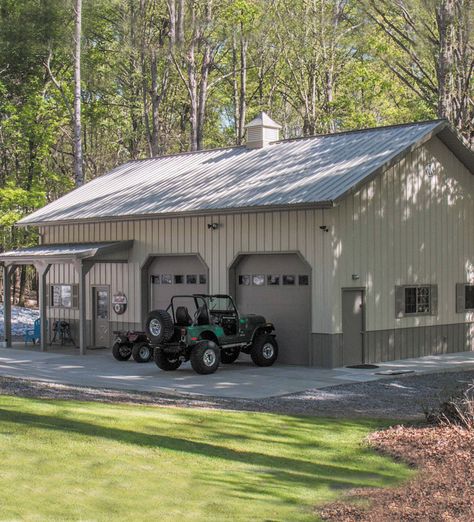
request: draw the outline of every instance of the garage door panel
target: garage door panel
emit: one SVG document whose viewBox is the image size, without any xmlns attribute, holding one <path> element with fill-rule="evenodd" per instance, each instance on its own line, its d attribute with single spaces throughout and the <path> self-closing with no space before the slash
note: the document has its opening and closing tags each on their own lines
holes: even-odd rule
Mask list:
<svg viewBox="0 0 474 522">
<path fill-rule="evenodd" d="M 256 254 L 242 257 L 235 270 L 236 280 L 236 299 L 240 310 L 244 313 L 255 313 L 264 315 L 267 320 L 275 323 L 277 338 L 280 348 L 279 361 L 283 363 L 309 365 L 309 345 L 311 325 L 311 307 L 310 268 L 295 254 Z"/>
<path fill-rule="evenodd" d="M 208 272 L 207 268 L 201 260 L 196 255 L 183 255 L 181 256 L 164 256 L 156 257 L 151 263 L 148 271 L 150 288 L 150 301 L 152 309 L 166 309 L 174 295 L 181 295 L 201 293 L 208 293 Z"/>
</svg>

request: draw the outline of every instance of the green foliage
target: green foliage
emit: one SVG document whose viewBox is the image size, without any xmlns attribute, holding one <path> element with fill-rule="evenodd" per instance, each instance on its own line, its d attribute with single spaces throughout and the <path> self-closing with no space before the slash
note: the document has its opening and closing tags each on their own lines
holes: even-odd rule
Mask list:
<svg viewBox="0 0 474 522">
<path fill-rule="evenodd" d="M 418 0 L 405 3 L 411 19 L 406 20 L 398 2 L 311 0 L 228 0 L 211 4 L 206 0 L 185 0 L 183 41 L 173 44 L 170 39 L 171 21 L 167 3 L 150 0 L 83 0 L 82 113 L 86 179 L 90 179 L 131 158 L 190 150 L 190 94 L 179 73 L 189 74 L 186 61 L 192 34 L 191 6 L 197 9 L 196 82 L 202 82 L 201 64 L 204 44 L 212 43 L 213 64 L 209 72 L 209 89 L 205 94 L 204 147 L 231 146 L 239 141 L 238 121 L 241 108 L 247 121 L 263 109 L 283 125 L 284 137 L 403 122 L 434 117 L 436 112 L 435 88 L 424 94 L 422 79 L 411 86 L 399 76 L 405 63 L 416 80 L 425 71 L 436 88 L 436 15 L 432 4 Z M 10 230 L 14 220 L 72 189 L 73 163 L 71 108 L 73 97 L 73 0 L 0 0 L 0 203 L 1 207 L 0 234 L 14 246 L 27 236 Z M 386 32 L 390 24 L 411 36 L 409 53 Z M 460 9 L 470 9 L 472 0 L 462 0 Z M 473 100 L 468 88 L 464 98 Z M 466 42 L 466 49 L 472 49 L 472 42 Z M 415 53 L 418 63 L 409 55 Z"/>
</svg>

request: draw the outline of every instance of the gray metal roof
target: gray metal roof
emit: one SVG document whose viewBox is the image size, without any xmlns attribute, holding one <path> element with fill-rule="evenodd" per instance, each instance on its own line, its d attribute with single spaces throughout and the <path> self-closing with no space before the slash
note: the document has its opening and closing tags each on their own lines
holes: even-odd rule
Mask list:
<svg viewBox="0 0 474 522">
<path fill-rule="evenodd" d="M 432 121 L 348 132 L 276 142 L 260 149 L 248 149 L 244 146 L 179 154 L 129 162 L 99 177 L 19 221 L 20 225 L 52 223 L 81 220 L 115 219 L 123 217 L 136 217 L 187 212 L 191 213 L 222 210 L 285 207 L 289 205 L 328 207 L 396 162 L 410 151 L 437 134 L 474 173 L 474 153 L 460 142 L 444 120 Z"/>
<path fill-rule="evenodd" d="M 62 260 L 66 259 L 71 260 L 77 260 L 96 257 L 100 255 L 112 253 L 118 251 L 122 252 L 133 245 L 133 240 L 122 241 L 95 243 L 71 244 L 56 244 L 48 245 L 48 244 L 22 248 L 8 252 L 0 253 L 0 262 L 9 263 L 24 263 L 40 259 L 45 261 L 50 260 Z"/>
</svg>

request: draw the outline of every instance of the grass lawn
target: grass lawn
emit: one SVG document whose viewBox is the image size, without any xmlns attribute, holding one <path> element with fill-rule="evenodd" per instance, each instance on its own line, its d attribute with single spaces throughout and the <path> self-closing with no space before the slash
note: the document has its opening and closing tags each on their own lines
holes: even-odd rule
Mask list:
<svg viewBox="0 0 474 522">
<path fill-rule="evenodd" d="M 214 411 L 27 399 L 0 395 L 0 520 L 78 520 L 241 521 L 314 521 L 313 506 L 334 499 L 348 487 L 389 486 L 411 476 L 412 472 L 404 466 L 374 453 L 360 444 L 366 434 L 381 426 L 381 422 L 371 421 L 326 419 L 283 415 Z"/>
</svg>

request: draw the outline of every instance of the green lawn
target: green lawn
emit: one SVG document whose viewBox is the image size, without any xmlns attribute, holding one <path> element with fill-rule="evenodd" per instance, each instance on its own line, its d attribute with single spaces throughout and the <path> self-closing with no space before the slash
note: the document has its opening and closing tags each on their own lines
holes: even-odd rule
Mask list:
<svg viewBox="0 0 474 522">
<path fill-rule="evenodd" d="M 203 521 L 207 520 L 304 521 L 314 520 L 313 505 L 333 499 L 347 488 L 355 486 L 389 486 L 412 475 L 407 468 L 371 452 L 360 443 L 365 435 L 381 425 L 374 421 L 343 421 L 306 417 L 89 403 L 39 400 L 0 396 L 0 520 L 115 520 Z"/>
</svg>

